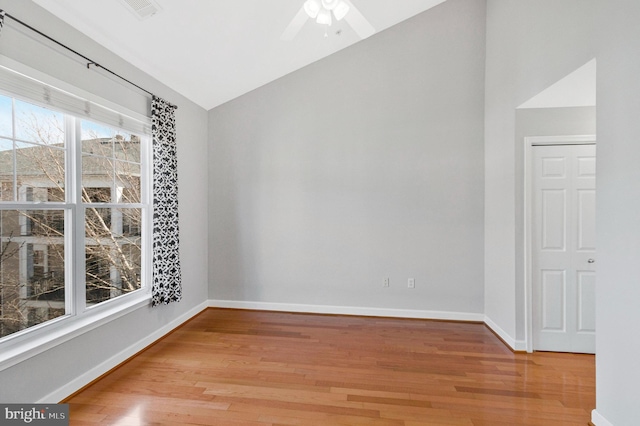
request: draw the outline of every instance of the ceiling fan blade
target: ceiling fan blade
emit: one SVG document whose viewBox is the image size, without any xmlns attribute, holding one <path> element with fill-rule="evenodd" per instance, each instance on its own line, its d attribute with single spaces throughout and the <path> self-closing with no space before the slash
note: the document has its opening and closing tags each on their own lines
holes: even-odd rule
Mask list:
<svg viewBox="0 0 640 426">
<path fill-rule="evenodd" d="M 303 26 L 309 17 L 302 6 L 294 17 L 281 36 L 280 39 L 284 41 L 290 41 L 296 36 Z"/>
<path fill-rule="evenodd" d="M 358 35 L 363 39 L 367 38 L 375 33 L 375 29 L 368 21 L 352 3 L 350 0 L 344 0 L 349 5 L 350 9 L 346 16 L 344 18 Z"/>
</svg>

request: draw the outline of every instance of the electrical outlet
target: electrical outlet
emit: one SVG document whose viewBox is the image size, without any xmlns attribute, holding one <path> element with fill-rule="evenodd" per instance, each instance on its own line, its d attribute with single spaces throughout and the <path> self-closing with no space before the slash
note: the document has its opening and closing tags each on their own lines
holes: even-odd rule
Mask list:
<svg viewBox="0 0 640 426">
<path fill-rule="evenodd" d="M 384 278 L 383 285 L 383 287 L 389 287 L 390 285 L 390 279 L 388 278 Z"/>
<path fill-rule="evenodd" d="M 408 288 L 415 288 L 415 279 L 413 278 L 409 278 L 408 281 Z"/>
</svg>

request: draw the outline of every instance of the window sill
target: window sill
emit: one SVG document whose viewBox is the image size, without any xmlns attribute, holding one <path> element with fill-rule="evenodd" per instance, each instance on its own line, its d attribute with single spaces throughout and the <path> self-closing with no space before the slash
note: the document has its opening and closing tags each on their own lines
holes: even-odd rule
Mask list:
<svg viewBox="0 0 640 426">
<path fill-rule="evenodd" d="M 63 318 L 50 324 L 45 324 L 39 329 L 0 343 L 0 372 L 92 330 L 145 306 L 149 306 L 151 297 L 150 293 L 144 289 L 136 293 L 103 307 L 96 307 L 85 312 L 79 316 Z"/>
</svg>

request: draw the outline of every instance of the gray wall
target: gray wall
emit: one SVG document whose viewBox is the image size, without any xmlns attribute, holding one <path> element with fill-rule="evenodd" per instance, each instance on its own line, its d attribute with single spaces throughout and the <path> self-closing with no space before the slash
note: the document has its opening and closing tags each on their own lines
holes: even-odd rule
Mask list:
<svg viewBox="0 0 640 426">
<path fill-rule="evenodd" d="M 314 64 L 212 110 L 209 116 L 210 138 L 210 198 L 209 295 L 211 299 L 472 313 L 483 313 L 483 112 L 485 13 L 484 1 L 452 0 Z M 416 289 L 407 289 L 407 278 L 416 278 Z M 391 278 L 391 288 L 382 288 L 383 277 Z"/>
<path fill-rule="evenodd" d="M 518 219 L 522 214 L 523 205 L 517 201 L 523 186 L 518 185 L 518 178 L 523 175 L 522 162 L 516 148 L 521 143 L 516 140 L 516 108 L 529 99 L 595 57 L 594 32 L 594 0 L 547 0 L 521 1 L 487 0 L 487 37 L 485 107 L 485 291 L 485 315 L 504 332 L 503 336 L 517 344 L 523 345 L 516 333 L 516 321 L 522 316 L 521 305 L 517 305 L 516 287 L 521 275 L 517 275 L 516 264 L 521 256 L 517 243 Z"/>
<path fill-rule="evenodd" d="M 42 354 L 0 372 L 0 402 L 23 402 L 36 401 L 56 391 L 127 348 L 153 334 L 167 324 L 204 302 L 207 297 L 207 187 L 207 112 L 109 52 L 29 1 L 19 0 L 0 0 L 0 8 L 90 57 L 178 106 L 177 119 L 180 198 L 181 253 L 184 287 L 184 299 L 179 303 L 152 309 L 145 307 L 73 339 Z M 127 85 L 86 69 L 85 64 L 72 56 L 62 54 L 40 42 L 41 38 L 23 30 L 7 19 L 0 41 L 0 54 L 21 62 L 111 101 L 119 103 L 136 112 L 149 115 L 149 97 Z"/>
<path fill-rule="evenodd" d="M 637 329 L 640 322 L 640 80 L 640 3 L 636 0 L 600 0 L 597 7 L 599 41 L 598 46 L 598 101 L 597 124 L 598 128 L 597 203 L 597 296 L 596 319 L 597 334 L 596 345 L 596 408 L 598 413 L 615 426 L 640 425 L 640 393 L 637 386 L 640 381 L 640 334 Z"/>
</svg>

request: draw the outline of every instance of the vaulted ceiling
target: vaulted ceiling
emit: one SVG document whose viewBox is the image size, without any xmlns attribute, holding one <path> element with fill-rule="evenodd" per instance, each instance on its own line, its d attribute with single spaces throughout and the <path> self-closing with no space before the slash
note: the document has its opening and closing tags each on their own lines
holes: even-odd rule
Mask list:
<svg viewBox="0 0 640 426">
<path fill-rule="evenodd" d="M 125 0 L 32 0 L 58 17 L 134 65 L 204 108 L 208 110 L 360 41 L 358 36 L 345 20 L 335 23 L 325 31 L 326 27 L 309 19 L 292 41 L 281 41 L 280 36 L 303 5 L 304 0 L 153 0 L 159 7 L 159 12 L 142 20 L 127 7 Z M 446 0 L 350 0 L 378 32 L 384 30 L 441 3 Z"/>
</svg>

